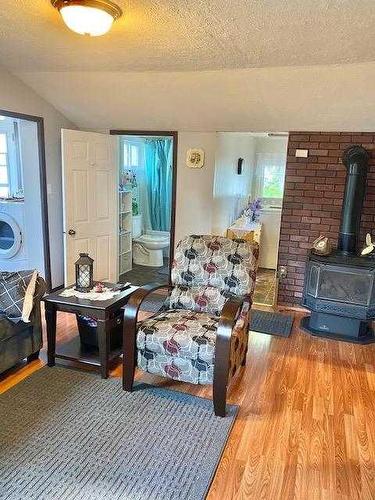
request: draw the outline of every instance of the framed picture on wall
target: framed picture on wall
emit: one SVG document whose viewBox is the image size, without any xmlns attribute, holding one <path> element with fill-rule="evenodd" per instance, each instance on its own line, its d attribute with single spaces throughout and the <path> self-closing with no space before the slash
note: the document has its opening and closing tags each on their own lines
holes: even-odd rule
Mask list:
<svg viewBox="0 0 375 500">
<path fill-rule="evenodd" d="M 201 168 L 204 166 L 205 154 L 203 149 L 197 148 L 190 148 L 192 149 L 188 149 L 186 157 L 186 163 L 187 167 L 192 168 Z"/>
</svg>

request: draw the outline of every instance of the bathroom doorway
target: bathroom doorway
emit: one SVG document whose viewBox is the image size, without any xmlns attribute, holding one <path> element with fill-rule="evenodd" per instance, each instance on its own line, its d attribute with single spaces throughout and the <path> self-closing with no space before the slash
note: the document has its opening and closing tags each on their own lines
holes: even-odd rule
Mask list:
<svg viewBox="0 0 375 500">
<path fill-rule="evenodd" d="M 119 269 L 119 281 L 140 285 L 152 282 L 169 283 L 174 247 L 177 146 L 177 132 L 116 131 L 110 133 L 118 136 L 119 144 L 119 180 L 118 187 L 119 209 L 119 245 L 118 249 Z"/>
</svg>

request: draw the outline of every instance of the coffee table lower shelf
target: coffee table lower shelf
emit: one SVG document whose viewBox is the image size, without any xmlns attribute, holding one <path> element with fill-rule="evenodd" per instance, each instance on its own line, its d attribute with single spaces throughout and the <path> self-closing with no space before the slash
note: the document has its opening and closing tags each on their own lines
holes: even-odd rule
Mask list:
<svg viewBox="0 0 375 500">
<path fill-rule="evenodd" d="M 92 347 L 93 348 L 82 346 L 78 333 L 75 337 L 66 342 L 57 343 L 55 358 L 76 363 L 81 365 L 94 367 L 95 368 L 100 369 L 101 364 L 100 363 L 98 348 Z M 109 352 L 108 360 L 109 364 L 122 355 L 122 349 L 118 348 Z"/>
</svg>

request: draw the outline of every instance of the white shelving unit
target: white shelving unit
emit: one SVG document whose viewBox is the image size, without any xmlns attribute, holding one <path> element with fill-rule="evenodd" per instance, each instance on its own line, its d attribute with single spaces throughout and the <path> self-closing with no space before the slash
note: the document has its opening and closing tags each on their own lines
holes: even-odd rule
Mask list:
<svg viewBox="0 0 375 500">
<path fill-rule="evenodd" d="M 132 194 L 131 190 L 125 190 L 123 191 L 119 191 L 119 275 L 124 274 L 132 269 Z"/>
</svg>

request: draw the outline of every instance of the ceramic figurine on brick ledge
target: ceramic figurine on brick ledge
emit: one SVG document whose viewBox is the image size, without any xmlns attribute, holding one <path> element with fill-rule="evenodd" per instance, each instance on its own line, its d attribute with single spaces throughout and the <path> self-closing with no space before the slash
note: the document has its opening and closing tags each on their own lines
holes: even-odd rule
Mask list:
<svg viewBox="0 0 375 500">
<path fill-rule="evenodd" d="M 368 256 L 375 257 L 375 245 L 372 241 L 370 233 L 367 233 L 366 236 L 365 246 L 361 252 L 361 256 Z"/>
<path fill-rule="evenodd" d="M 325 256 L 329 255 L 332 251 L 332 248 L 328 238 L 322 235 L 320 235 L 313 243 L 312 248 L 312 252 L 315 254 Z"/>
</svg>

